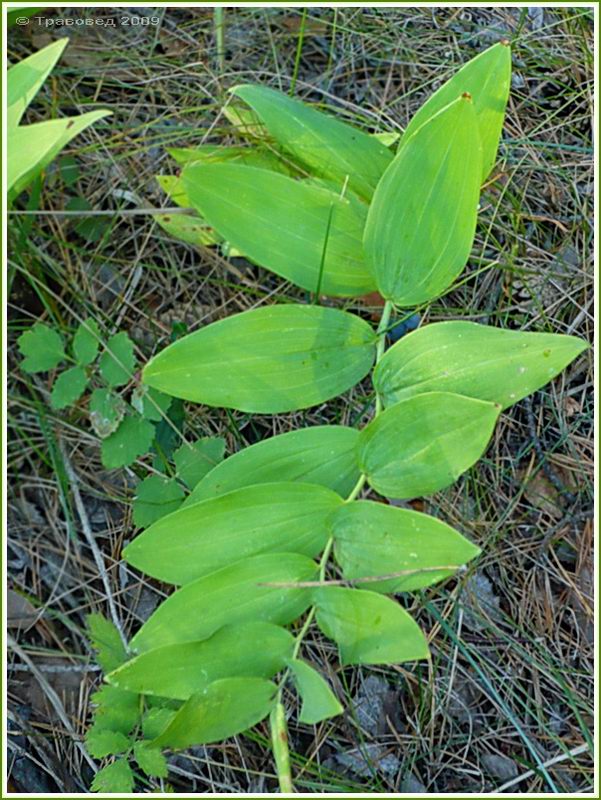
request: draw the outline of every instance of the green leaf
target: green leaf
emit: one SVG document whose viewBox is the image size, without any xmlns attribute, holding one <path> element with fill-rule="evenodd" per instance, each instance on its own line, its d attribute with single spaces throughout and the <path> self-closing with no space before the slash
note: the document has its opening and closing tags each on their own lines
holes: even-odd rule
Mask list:
<svg viewBox="0 0 601 800">
<path fill-rule="evenodd" d="M 472 95 L 483 152 L 483 158 L 481 178 L 482 182 L 487 178 L 495 162 L 511 81 L 511 50 L 506 42 L 499 42 L 469 61 L 434 93 L 428 99 L 420 108 L 410 121 L 404 133 L 400 146 L 404 145 L 417 130 L 435 114 L 465 92 Z"/>
<path fill-rule="evenodd" d="M 473 103 L 466 97 L 459 97 L 418 129 L 405 143 L 379 183 L 369 210 L 364 237 L 366 257 L 374 272 L 378 288 L 384 297 L 401 306 L 417 305 L 437 297 L 449 286 L 465 266 L 471 249 L 475 231 L 481 176 L 481 151 L 478 128 Z"/>
<path fill-rule="evenodd" d="M 452 575 L 454 570 L 477 556 L 481 550 L 444 522 L 425 514 L 369 501 L 358 501 L 344 505 L 331 518 L 331 527 L 335 542 L 335 556 L 346 580 L 388 575 L 402 571 L 415 572 L 391 579 L 363 584 L 363 588 L 386 593 L 405 592 L 431 585 Z M 446 566 L 451 569 L 432 569 Z"/>
<path fill-rule="evenodd" d="M 29 56 L 10 68 L 7 73 L 7 107 L 6 111 L 7 129 L 15 128 L 19 123 L 25 111 L 43 84 L 60 57 L 68 41 L 66 37 L 54 42 Z M 23 16 L 23 9 L 18 9 L 13 13 Z"/>
<path fill-rule="evenodd" d="M 305 724 L 316 724 L 326 719 L 337 715 L 343 712 L 343 708 L 322 676 L 307 663 L 297 659 L 290 659 L 288 664 L 295 677 L 299 693 L 302 699 L 302 706 L 299 721 Z"/>
<path fill-rule="evenodd" d="M 374 385 L 386 405 L 426 392 L 442 390 L 496 403 L 505 409 L 545 385 L 562 371 L 568 364 L 589 346 L 584 340 L 572 336 L 504 330 L 470 322 L 453 321 L 430 324 L 407 335 L 387 351 L 374 372 Z"/>
<path fill-rule="evenodd" d="M 225 626 L 204 641 L 190 642 L 155 648 L 126 663 L 107 677 L 111 684 L 135 692 L 186 700 L 192 695 L 203 690 L 215 680 L 230 677 L 253 677 L 270 678 L 283 668 L 293 652 L 295 641 L 292 635 L 283 628 L 264 622 L 248 622 Z"/>
<path fill-rule="evenodd" d="M 87 616 L 86 620 L 91 644 L 96 651 L 96 660 L 99 665 L 106 672 L 113 670 L 126 660 L 127 653 L 119 632 L 113 623 L 100 614 L 92 613 Z"/>
<path fill-rule="evenodd" d="M 98 759 L 103 758 L 109 755 L 114 755 L 122 753 L 128 750 L 130 745 L 128 737 L 121 733 L 116 731 L 106 730 L 98 730 L 91 728 L 86 737 L 86 747 L 91 756 Z"/>
<path fill-rule="evenodd" d="M 282 93 L 263 86 L 253 85 L 241 85 L 233 88 L 231 92 L 246 102 L 258 116 L 275 140 L 294 158 L 307 167 L 311 173 L 335 181 L 341 191 L 347 181 L 350 189 L 366 199 L 370 199 L 382 174 L 392 159 L 391 154 L 383 144 L 367 134 Z"/>
<path fill-rule="evenodd" d="M 277 687 L 269 681 L 260 678 L 238 677 L 219 680 L 211 684 L 202 692 L 192 696 L 179 711 L 170 725 L 155 741 L 155 745 L 180 749 L 190 746 L 220 742 L 250 728 L 269 715 L 277 694 Z"/>
<path fill-rule="evenodd" d="M 177 511 L 183 501 L 185 494 L 183 490 L 176 480 L 167 478 L 157 475 L 151 475 L 140 482 L 136 488 L 136 495 L 132 504 L 134 524 L 138 527 L 147 527 L 163 517 Z"/>
<path fill-rule="evenodd" d="M 191 490 L 214 468 L 223 460 L 225 449 L 225 440 L 221 437 L 204 437 L 192 444 L 185 443 L 174 453 L 173 457 L 177 470 L 178 477 L 185 482 Z"/>
<path fill-rule="evenodd" d="M 98 353 L 100 341 L 100 330 L 95 320 L 91 318 L 79 325 L 74 336 L 73 343 L 73 352 L 77 363 L 81 366 L 86 366 L 93 362 Z"/>
<path fill-rule="evenodd" d="M 166 148 L 168 153 L 173 157 L 178 164 L 184 167 L 192 163 L 232 163 L 255 167 L 285 174 L 293 174 L 297 171 L 273 150 L 266 147 L 228 146 L 217 146 L 209 144 L 190 148 Z"/>
<path fill-rule="evenodd" d="M 158 422 L 164 419 L 172 402 L 172 398 L 158 391 L 142 385 L 135 388 L 131 396 L 131 404 L 146 420 Z"/>
<path fill-rule="evenodd" d="M 269 438 L 247 447 L 228 458 L 208 473 L 199 483 L 186 501 L 186 505 L 223 494 L 244 486 L 279 481 L 301 482 L 326 486 L 344 497 L 348 496 L 360 476 L 355 454 L 359 433 L 356 429 L 338 425 L 323 426 L 301 429 Z"/>
<path fill-rule="evenodd" d="M 222 241 L 222 237 L 218 236 L 212 228 L 206 224 L 202 218 L 188 214 L 154 214 L 153 217 L 160 227 L 170 235 L 179 240 L 196 247 L 212 246 Z"/>
<path fill-rule="evenodd" d="M 75 403 L 83 394 L 88 384 L 88 379 L 85 370 L 79 366 L 75 366 L 61 373 L 55 381 L 52 390 L 50 400 L 50 404 L 53 409 L 62 409 Z"/>
<path fill-rule="evenodd" d="M 177 712 L 173 709 L 161 707 L 155 707 L 146 712 L 142 720 L 142 731 L 145 738 L 150 739 L 155 739 L 163 732 L 171 722 Z"/>
<path fill-rule="evenodd" d="M 7 170 L 7 188 L 9 192 L 9 200 L 13 199 L 31 183 L 72 139 L 96 121 L 112 113 L 107 110 L 96 110 L 79 116 L 54 119 L 25 126 L 19 126 L 9 130 L 7 140 L 8 157 Z"/>
<path fill-rule="evenodd" d="M 94 734 L 103 731 L 111 731 L 127 735 L 138 724 L 140 713 L 140 706 L 138 694 L 123 690 L 112 686 L 105 685 L 91 696 L 91 701 L 98 706 L 95 713 L 93 726 L 90 730 L 90 736 L 93 729 Z"/>
<path fill-rule="evenodd" d="M 103 441 L 101 452 L 103 465 L 108 469 L 118 468 L 131 464 L 140 456 L 146 453 L 150 449 L 154 436 L 154 425 L 139 417 L 126 416 L 115 432 Z"/>
<path fill-rule="evenodd" d="M 396 664 L 429 657 L 428 645 L 423 633 L 408 613 L 396 602 L 385 596 L 369 591 L 337 587 L 325 587 L 315 590 L 316 620 L 323 633 L 339 645 L 342 665 L 359 664 Z"/>
<path fill-rule="evenodd" d="M 139 741 L 134 746 L 134 757 L 141 770 L 148 776 L 161 777 L 167 777 L 168 773 L 168 769 L 166 760 L 160 749 L 151 745 L 147 742 Z"/>
<path fill-rule="evenodd" d="M 329 536 L 327 517 L 344 502 L 338 495 L 325 487 L 303 483 L 282 482 L 249 486 L 186 507 L 157 521 L 130 543 L 122 552 L 122 556 L 128 563 L 149 575 L 174 584 L 184 584 L 242 559 L 262 553 L 298 553 L 314 557 L 324 548 Z"/>
<path fill-rule="evenodd" d="M 143 377 L 147 384 L 174 396 L 212 406 L 233 408 L 254 413 L 279 413 L 310 407 L 336 396 L 353 386 L 369 372 L 375 356 L 375 333 L 369 324 L 357 317 L 337 309 L 305 305 L 280 305 L 255 309 L 223 319 L 177 341 L 153 358 L 144 369 Z"/>
<path fill-rule="evenodd" d="M 407 399 L 392 406 L 367 425 L 360 434 L 358 449 L 359 464 L 374 489 L 384 496 L 403 499 L 416 497 L 432 493 L 448 486 L 479 459 L 486 449 L 500 411 L 499 405 L 445 392 L 432 392 Z"/>
<path fill-rule="evenodd" d="M 328 189 L 265 170 L 231 164 L 194 164 L 184 169 L 183 182 L 191 204 L 223 238 L 253 261 L 306 290 L 336 296 L 358 296 L 374 290 L 374 282 L 362 255 L 362 239 L 367 210 L 365 206 Z"/>
<path fill-rule="evenodd" d="M 90 396 L 89 408 L 91 425 L 96 434 L 102 438 L 106 438 L 116 431 L 127 410 L 127 406 L 121 397 L 113 393 L 108 389 L 95 389 Z"/>
<path fill-rule="evenodd" d="M 47 371 L 56 367 L 65 357 L 64 345 L 61 336 L 54 330 L 43 323 L 37 322 L 31 328 L 20 335 L 17 342 L 21 354 L 25 357 L 20 366 L 26 372 L 33 373 Z"/>
<path fill-rule="evenodd" d="M 207 638 L 224 625 L 250 621 L 263 621 L 281 625 L 288 624 L 302 614 L 310 605 L 311 599 L 308 589 L 265 585 L 273 583 L 291 584 L 314 579 L 318 566 L 304 555 L 287 553 L 270 553 L 249 558 L 219 570 L 190 583 L 169 596 L 144 624 L 132 640 L 132 647 L 138 652 L 181 642 L 198 641 Z"/>
<path fill-rule="evenodd" d="M 100 359 L 99 366 L 102 377 L 111 388 L 123 385 L 129 382 L 136 364 L 136 359 L 134 353 L 134 344 L 125 332 L 120 332 L 109 339 L 105 350 Z"/>
<path fill-rule="evenodd" d="M 134 784 L 134 779 L 132 771 L 126 759 L 124 758 L 119 758 L 112 763 L 100 769 L 95 776 L 91 785 L 91 791 L 102 793 L 110 793 L 125 794 L 133 792 Z"/>
</svg>

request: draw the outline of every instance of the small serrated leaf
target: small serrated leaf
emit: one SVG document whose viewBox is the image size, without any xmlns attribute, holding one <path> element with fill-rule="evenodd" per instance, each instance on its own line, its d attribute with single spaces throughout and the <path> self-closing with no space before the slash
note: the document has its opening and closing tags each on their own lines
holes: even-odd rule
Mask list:
<svg viewBox="0 0 601 800">
<path fill-rule="evenodd" d="M 164 478 L 158 475 L 151 475 L 139 483 L 136 489 L 136 495 L 133 501 L 133 521 L 137 527 L 147 527 L 160 518 L 177 510 L 184 499 L 184 491 L 175 479 Z"/>
<path fill-rule="evenodd" d="M 92 695 L 91 700 L 97 707 L 95 712 L 93 725 L 91 729 L 97 732 L 104 731 L 114 731 L 127 735 L 139 721 L 140 714 L 139 695 L 135 693 L 109 685 L 106 685 Z"/>
<path fill-rule="evenodd" d="M 154 426 L 140 417 L 126 416 L 115 432 L 102 442 L 102 463 L 108 469 L 119 468 L 130 464 L 150 449 L 154 436 Z"/>
<path fill-rule="evenodd" d="M 113 393 L 110 389 L 103 388 L 101 389 L 95 389 L 91 394 L 89 406 L 91 425 L 96 434 L 102 438 L 106 438 L 116 431 L 127 410 L 127 405 L 120 396 Z"/>
<path fill-rule="evenodd" d="M 134 351 L 134 344 L 125 332 L 121 332 L 108 339 L 105 351 L 100 359 L 99 366 L 102 377 L 111 388 L 127 384 L 131 378 L 136 362 Z"/>
<path fill-rule="evenodd" d="M 121 665 L 127 658 L 127 654 L 118 630 L 113 623 L 100 614 L 94 613 L 87 616 L 87 623 L 91 645 L 96 651 L 96 660 L 105 672 L 109 672 Z"/>
<path fill-rule="evenodd" d="M 86 747 L 91 756 L 99 759 L 111 755 L 116 755 L 124 752 L 129 749 L 130 743 L 127 736 L 117 731 L 109 730 L 101 730 L 91 727 L 86 738 Z"/>
<path fill-rule="evenodd" d="M 137 763 L 140 768 L 146 775 L 163 778 L 167 776 L 168 772 L 166 759 L 159 748 L 150 746 L 150 744 L 144 741 L 135 743 L 134 750 L 134 756 Z"/>
<path fill-rule="evenodd" d="M 133 792 L 134 780 L 132 771 L 126 759 L 124 758 L 119 758 L 112 763 L 102 768 L 95 776 L 91 786 L 92 792 L 125 794 Z"/>
<path fill-rule="evenodd" d="M 100 330 L 95 320 L 91 318 L 79 325 L 73 339 L 73 352 L 75 359 L 80 366 L 87 366 L 95 359 L 98 353 L 100 341 Z"/>
<path fill-rule="evenodd" d="M 84 369 L 80 366 L 74 366 L 60 374 L 54 383 L 51 394 L 50 401 L 51 407 L 56 410 L 64 408 L 75 403 L 83 394 L 88 384 L 88 379 Z"/>
<path fill-rule="evenodd" d="M 191 490 L 207 475 L 209 471 L 222 461 L 225 453 L 225 440 L 220 437 L 204 437 L 190 445 L 186 443 L 177 450 L 173 456 L 178 475 Z"/>
<path fill-rule="evenodd" d="M 65 357 L 64 345 L 61 336 L 51 328 L 44 324 L 38 322 L 30 329 L 21 334 L 17 341 L 19 349 L 24 358 L 20 365 L 23 370 L 30 373 L 43 372 L 55 368 Z"/>
</svg>

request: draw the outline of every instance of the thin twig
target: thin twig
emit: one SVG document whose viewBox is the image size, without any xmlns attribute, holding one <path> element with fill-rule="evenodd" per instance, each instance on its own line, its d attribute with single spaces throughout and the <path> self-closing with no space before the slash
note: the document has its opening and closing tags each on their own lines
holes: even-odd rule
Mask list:
<svg viewBox="0 0 601 800">
<path fill-rule="evenodd" d="M 588 744 L 583 744 L 574 748 L 567 752 L 558 755 L 544 762 L 541 766 L 545 767 L 549 767 L 568 759 L 583 754 L 589 750 Z M 532 776 L 538 774 L 536 770 L 531 769 L 503 784 L 492 793 L 497 794 L 503 792 L 518 783 Z"/>
</svg>

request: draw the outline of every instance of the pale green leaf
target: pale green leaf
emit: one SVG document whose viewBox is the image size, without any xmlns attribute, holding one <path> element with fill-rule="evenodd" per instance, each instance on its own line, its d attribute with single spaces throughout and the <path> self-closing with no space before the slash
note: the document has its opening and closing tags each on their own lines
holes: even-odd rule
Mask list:
<svg viewBox="0 0 601 800">
<path fill-rule="evenodd" d="M 238 677 L 219 680 L 209 685 L 203 692 L 193 695 L 179 711 L 169 726 L 154 742 L 156 746 L 180 749 L 194 745 L 220 742 L 250 728 L 269 715 L 276 698 L 277 687 L 269 681 L 260 678 Z"/>
<path fill-rule="evenodd" d="M 159 225 L 164 230 L 170 235 L 179 240 L 196 247 L 212 246 L 222 241 L 222 238 L 216 234 L 214 230 L 203 221 L 201 217 L 185 214 L 171 214 L 153 214 L 154 218 Z"/>
<path fill-rule="evenodd" d="M 50 400 L 50 404 L 53 409 L 62 409 L 75 403 L 83 394 L 88 384 L 88 378 L 84 369 L 80 366 L 75 366 L 59 374 L 53 385 Z"/>
<path fill-rule="evenodd" d="M 481 457 L 486 449 L 500 411 L 500 406 L 490 403 L 446 392 L 432 392 L 404 400 L 390 407 L 366 426 L 360 434 L 358 449 L 359 465 L 373 488 L 384 496 L 403 499 L 416 497 L 432 493 L 448 486 Z"/>
<path fill-rule="evenodd" d="M 108 389 L 94 389 L 90 397 L 89 409 L 90 413 L 90 422 L 92 427 L 96 434 L 102 438 L 109 436 L 116 431 L 127 410 L 127 406 L 121 397 L 115 394 Z"/>
<path fill-rule="evenodd" d="M 330 520 L 335 542 L 335 556 L 346 580 L 389 575 L 401 572 L 407 573 L 388 580 L 366 582 L 361 585 L 365 589 L 387 593 L 404 592 L 431 585 L 453 574 L 455 570 L 478 555 L 480 550 L 446 523 L 422 513 L 369 501 L 358 501 L 346 505 L 337 511 Z"/>
<path fill-rule="evenodd" d="M 126 759 L 124 758 L 119 758 L 112 763 L 100 769 L 94 777 L 91 786 L 91 792 L 107 793 L 126 794 L 133 792 L 134 784 L 134 779 L 132 771 Z"/>
<path fill-rule="evenodd" d="M 369 200 L 382 174 L 393 158 L 385 146 L 369 135 L 354 127 L 340 121 L 282 93 L 260 85 L 239 85 L 230 90 L 249 105 L 258 116 L 271 135 L 293 158 L 306 166 L 311 173 L 335 181 L 341 191 L 346 182 L 352 191 Z"/>
<path fill-rule="evenodd" d="M 93 362 L 98 353 L 100 341 L 100 331 L 95 319 L 89 318 L 80 324 L 75 333 L 73 341 L 73 351 L 76 362 L 81 366 L 86 366 Z"/>
<path fill-rule="evenodd" d="M 126 660 L 127 653 L 119 632 L 113 623 L 100 614 L 92 613 L 87 616 L 86 620 L 90 642 L 96 653 L 96 660 L 105 672 L 113 670 Z"/>
<path fill-rule="evenodd" d="M 124 331 L 110 337 L 107 343 L 106 348 L 101 357 L 99 363 L 100 373 L 110 388 L 127 384 L 132 377 L 136 362 L 134 351 L 134 343 Z"/>
<path fill-rule="evenodd" d="M 55 41 L 12 66 L 7 73 L 7 88 L 6 113 L 7 129 L 15 128 L 19 123 L 25 111 L 43 84 L 60 57 L 68 41 L 66 37 Z"/>
<path fill-rule="evenodd" d="M 185 494 L 182 488 L 174 478 L 167 478 L 157 475 L 151 475 L 140 482 L 136 488 L 136 495 L 132 504 L 134 524 L 138 527 L 147 527 L 163 517 L 176 511 L 180 506 L 184 498 Z"/>
<path fill-rule="evenodd" d="M 263 621 L 281 625 L 288 624 L 302 614 L 311 603 L 310 592 L 304 588 L 273 586 L 265 584 L 290 584 L 315 579 L 317 565 L 304 555 L 285 553 L 270 553 L 249 558 L 219 570 L 190 583 L 169 596 L 144 624 L 131 641 L 132 647 L 138 652 L 181 642 L 199 641 L 207 638 L 224 625 L 250 621 Z"/>
<path fill-rule="evenodd" d="M 122 556 L 128 563 L 149 575 L 174 584 L 184 584 L 242 559 L 262 553 L 299 553 L 313 557 L 323 549 L 329 537 L 327 522 L 329 515 L 343 503 L 341 497 L 326 487 L 302 483 L 281 482 L 248 486 L 186 507 L 160 519 L 132 541 L 122 552 Z"/>
<path fill-rule="evenodd" d="M 61 337 L 55 330 L 44 324 L 37 321 L 31 328 L 20 335 L 17 342 L 20 351 L 24 358 L 20 365 L 25 372 L 33 373 L 47 371 L 56 367 L 65 357 L 64 345 Z"/>
<path fill-rule="evenodd" d="M 481 182 L 487 178 L 495 162 L 511 81 L 511 51 L 507 42 L 499 42 L 469 61 L 434 93 L 428 99 L 410 120 L 401 141 L 400 148 L 406 143 L 415 131 L 435 114 L 465 92 L 472 95 L 483 152 Z"/>
<path fill-rule="evenodd" d="M 152 444 L 155 429 L 153 425 L 140 417 L 126 416 L 120 424 L 116 431 L 103 440 L 101 452 L 103 465 L 108 469 L 118 468 L 131 464 L 140 456 L 148 452 Z"/>
<path fill-rule="evenodd" d="M 356 460 L 355 450 L 359 433 L 356 429 L 338 425 L 324 426 L 301 429 L 269 438 L 241 450 L 228 458 L 208 473 L 199 483 L 186 501 L 186 505 L 223 494 L 244 486 L 279 481 L 297 481 L 326 486 L 344 497 L 348 496 L 360 475 Z"/>
<path fill-rule="evenodd" d="M 91 756 L 98 759 L 111 755 L 122 753 L 129 749 L 130 743 L 127 736 L 117 731 L 107 730 L 98 730 L 92 727 L 86 737 L 86 747 Z"/>
<path fill-rule="evenodd" d="M 343 712 L 343 708 L 324 679 L 315 669 L 305 662 L 297 659 L 289 659 L 288 665 L 295 677 L 302 704 L 299 722 L 306 724 L 316 724 L 326 719 L 337 715 Z"/>
<path fill-rule="evenodd" d="M 157 175 L 156 179 L 162 189 L 170 198 L 174 202 L 180 207 L 190 209 L 191 205 L 189 198 L 185 190 L 181 177 L 168 175 Z M 194 217 L 195 220 L 202 223 L 203 221 L 198 218 Z M 166 215 L 158 215 L 163 217 Z"/>
<path fill-rule="evenodd" d="M 160 749 L 151 745 L 147 742 L 140 741 L 135 743 L 134 750 L 134 757 L 139 767 L 146 775 L 156 777 L 167 777 L 168 769 L 166 760 Z"/>
<path fill-rule="evenodd" d="M 192 695 L 203 690 L 215 680 L 230 677 L 253 677 L 270 678 L 282 669 L 293 652 L 295 641 L 292 635 L 283 628 L 264 622 L 246 622 L 221 628 L 209 638 L 202 641 L 181 643 L 153 649 L 127 662 L 107 677 L 111 684 L 137 693 L 186 700 Z"/>
<path fill-rule="evenodd" d="M 191 204 L 223 238 L 253 261 L 306 290 L 336 296 L 358 296 L 374 290 L 374 281 L 363 258 L 362 243 L 367 207 L 328 189 L 265 170 L 233 164 L 194 164 L 184 168 L 183 183 Z"/>
<path fill-rule="evenodd" d="M 144 369 L 144 381 L 149 385 L 174 396 L 212 406 L 233 408 L 254 413 L 280 413 L 316 405 L 345 391 L 362 379 L 370 369 L 375 355 L 375 333 L 369 324 L 354 315 L 336 309 L 309 305 L 279 305 L 255 309 L 223 319 L 177 341 L 153 358 Z"/>
<path fill-rule="evenodd" d="M 265 147 L 231 146 L 219 146 L 208 144 L 190 148 L 166 148 L 168 152 L 180 166 L 186 166 L 192 163 L 232 163 L 255 167 L 285 174 L 294 174 L 296 171 L 293 166 L 272 149 Z"/>
<path fill-rule="evenodd" d="M 131 397 L 131 404 L 144 418 L 150 421 L 158 422 L 164 419 L 172 401 L 172 398 L 158 391 L 140 384 L 133 391 Z"/>
<path fill-rule="evenodd" d="M 145 714 L 142 720 L 142 731 L 145 738 L 150 739 L 155 739 L 163 732 L 171 722 L 177 712 L 173 709 L 162 707 L 155 707 L 148 710 Z"/>
<path fill-rule="evenodd" d="M 375 592 L 339 587 L 325 587 L 315 590 L 316 620 L 323 633 L 338 644 L 342 664 L 397 664 L 412 660 L 428 658 L 429 654 L 427 642 L 423 633 L 413 619 L 396 601 Z"/>
<path fill-rule="evenodd" d="M 185 443 L 173 454 L 174 461 L 178 476 L 191 490 L 213 469 L 223 460 L 225 449 L 225 440 L 221 437 L 204 437 L 191 444 Z"/>
<path fill-rule="evenodd" d="M 386 352 L 374 373 L 374 384 L 386 406 L 418 394 L 434 391 L 447 391 L 496 403 L 506 408 L 539 389 L 559 374 L 568 364 L 588 347 L 587 342 L 576 337 L 563 335 L 505 330 L 465 321 L 452 321 L 430 324 L 404 337 Z"/>
<path fill-rule="evenodd" d="M 369 210 L 364 237 L 366 257 L 373 270 L 380 293 L 386 298 L 401 306 L 417 305 L 437 297 L 449 286 L 465 266 L 473 243 L 477 215 L 481 173 L 481 148 L 473 103 L 466 97 L 459 97 L 424 124 L 404 144 L 379 183 Z"/>
</svg>

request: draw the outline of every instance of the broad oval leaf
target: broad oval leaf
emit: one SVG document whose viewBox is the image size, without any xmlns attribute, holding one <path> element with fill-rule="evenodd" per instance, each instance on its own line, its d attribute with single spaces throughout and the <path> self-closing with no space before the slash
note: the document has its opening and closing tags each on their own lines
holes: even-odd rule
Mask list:
<svg viewBox="0 0 601 800">
<path fill-rule="evenodd" d="M 464 92 L 472 94 L 483 152 L 481 178 L 482 182 L 487 178 L 495 162 L 511 81 L 511 51 L 507 42 L 499 42 L 469 61 L 434 93 L 428 99 L 411 119 L 403 135 L 400 148 L 406 143 L 415 131 L 435 114 Z"/>
<path fill-rule="evenodd" d="M 335 181 L 341 190 L 347 182 L 350 189 L 369 201 L 382 174 L 392 159 L 392 155 L 386 147 L 375 138 L 329 115 L 317 111 L 304 103 L 267 87 L 247 84 L 234 87 L 231 91 L 251 107 L 276 141 L 297 160 L 308 168 L 311 173 Z"/>
<path fill-rule="evenodd" d="M 325 680 L 315 669 L 305 662 L 297 659 L 290 659 L 287 664 L 294 675 L 302 703 L 299 721 L 305 724 L 315 724 L 344 712 L 343 708 Z"/>
<path fill-rule="evenodd" d="M 459 97 L 426 122 L 406 141 L 379 183 L 369 210 L 364 237 L 366 257 L 373 270 L 379 290 L 384 297 L 401 306 L 413 306 L 430 300 L 441 294 L 464 268 L 471 249 L 475 231 L 481 175 L 481 149 L 474 107 L 469 97 Z"/>
<path fill-rule="evenodd" d="M 374 290 L 374 282 L 363 257 L 362 241 L 367 209 L 362 203 L 343 198 L 327 188 L 296 180 L 267 170 L 233 164 L 192 164 L 183 171 L 183 184 L 190 203 L 215 230 L 235 248 L 253 261 L 308 291 L 337 296 L 358 296 Z"/>
<path fill-rule="evenodd" d="M 431 585 L 452 575 L 455 570 L 478 555 L 480 550 L 449 525 L 427 514 L 369 501 L 357 501 L 344 506 L 331 517 L 331 526 L 335 544 L 335 556 L 345 578 L 349 580 L 406 573 L 386 580 L 364 582 L 363 587 L 370 590 L 387 593 L 405 592 Z"/>
<path fill-rule="evenodd" d="M 233 408 L 254 413 L 280 413 L 309 407 L 325 401 L 349 389 L 369 372 L 375 356 L 375 332 L 364 320 L 338 309 L 306 305 L 280 305 L 255 309 L 220 320 L 175 342 L 152 359 L 145 367 L 143 377 L 146 383 L 170 395 L 212 406 Z"/>
<path fill-rule="evenodd" d="M 463 321 L 451 321 L 430 324 L 404 337 L 386 352 L 374 372 L 374 385 L 386 406 L 424 392 L 443 390 L 496 403 L 505 409 L 540 388 L 555 377 L 575 358 L 589 346 L 585 341 L 576 337 L 557 334 L 511 331 Z"/>
<path fill-rule="evenodd" d="M 382 495 L 399 499 L 416 497 L 432 493 L 448 486 L 481 457 L 487 446 L 500 411 L 498 405 L 446 392 L 432 392 L 404 400 L 387 409 L 364 428 L 359 437 L 358 451 L 359 463 L 371 486 Z"/>
<path fill-rule="evenodd" d="M 256 620 L 282 625 L 292 622 L 310 606 L 311 598 L 308 589 L 265 585 L 275 583 L 291 584 L 314 579 L 317 569 L 316 563 L 303 555 L 291 553 L 277 553 L 251 557 L 191 582 L 167 598 L 144 624 L 131 641 L 133 651 L 140 652 L 180 642 L 200 641 L 207 638 L 224 625 Z"/>
<path fill-rule="evenodd" d="M 209 685 L 204 691 L 190 697 L 178 712 L 167 728 L 153 742 L 153 746 L 180 749 L 190 746 L 222 741 L 246 730 L 268 716 L 275 702 L 278 688 L 271 682 L 260 678 L 244 677 L 219 679 Z"/>
<path fill-rule="evenodd" d="M 184 584 L 242 559 L 265 552 L 299 553 L 313 557 L 323 549 L 329 537 L 327 519 L 343 502 L 339 495 L 324 487 L 305 483 L 282 482 L 248 486 L 180 509 L 156 521 L 125 548 L 122 555 L 129 564 L 154 577 L 175 584 Z"/>
<path fill-rule="evenodd" d="M 186 501 L 186 505 L 220 495 L 245 486 L 278 481 L 296 481 L 325 486 L 346 498 L 361 475 L 356 461 L 355 450 L 359 434 L 357 429 L 335 425 L 327 426 L 323 425 L 296 430 L 264 440 L 243 449 L 228 458 L 209 472 L 199 483 Z"/>
<path fill-rule="evenodd" d="M 396 664 L 411 660 L 428 658 L 429 654 L 427 642 L 423 633 L 409 614 L 394 600 L 371 591 L 329 586 L 315 590 L 316 620 L 323 633 L 339 645 L 342 665 L 357 664 Z"/>
<path fill-rule="evenodd" d="M 294 168 L 292 164 L 282 157 L 274 150 L 267 147 L 231 146 L 219 146 L 207 144 L 191 148 L 166 148 L 168 152 L 180 166 L 184 167 L 193 163 L 232 163 L 255 167 L 288 175 L 298 174 L 298 170 Z"/>
<path fill-rule="evenodd" d="M 148 694 L 182 700 L 187 700 L 191 695 L 203 690 L 215 680 L 232 677 L 253 677 L 270 678 L 283 668 L 292 654 L 296 640 L 289 632 L 278 626 L 263 622 L 249 622 L 223 627 L 205 641 L 182 643 L 156 648 L 129 661 L 106 677 L 109 683 L 123 689 L 141 694 Z"/>
</svg>

